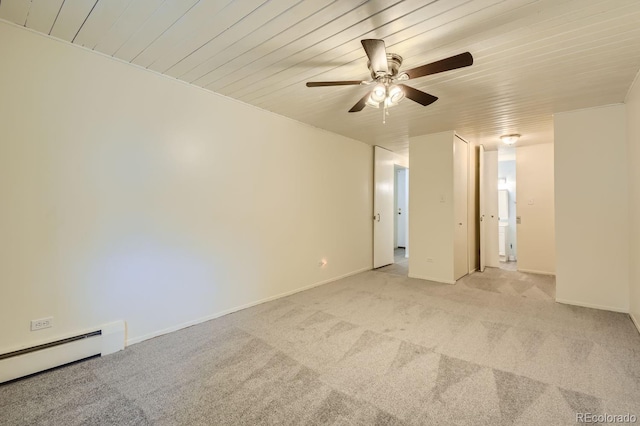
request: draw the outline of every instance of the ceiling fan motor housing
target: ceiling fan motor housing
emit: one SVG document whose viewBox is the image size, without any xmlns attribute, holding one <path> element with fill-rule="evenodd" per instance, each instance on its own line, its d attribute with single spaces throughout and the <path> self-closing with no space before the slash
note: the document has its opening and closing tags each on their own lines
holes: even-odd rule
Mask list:
<svg viewBox="0 0 640 426">
<path fill-rule="evenodd" d="M 393 77 L 398 76 L 398 72 L 403 60 L 403 59 L 400 55 L 393 53 L 387 53 L 388 73 L 385 75 Z M 371 61 L 367 61 L 367 67 L 369 68 L 371 75 L 374 80 L 379 77 L 371 67 Z"/>
</svg>

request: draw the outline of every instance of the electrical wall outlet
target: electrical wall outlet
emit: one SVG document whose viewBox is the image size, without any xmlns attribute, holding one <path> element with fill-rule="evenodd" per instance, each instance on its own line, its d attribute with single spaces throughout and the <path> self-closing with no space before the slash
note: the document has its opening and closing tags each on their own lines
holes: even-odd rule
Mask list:
<svg viewBox="0 0 640 426">
<path fill-rule="evenodd" d="M 39 319 L 33 320 L 31 320 L 31 331 L 34 331 L 42 329 L 49 328 L 53 326 L 53 317 L 48 317 Z"/>
</svg>

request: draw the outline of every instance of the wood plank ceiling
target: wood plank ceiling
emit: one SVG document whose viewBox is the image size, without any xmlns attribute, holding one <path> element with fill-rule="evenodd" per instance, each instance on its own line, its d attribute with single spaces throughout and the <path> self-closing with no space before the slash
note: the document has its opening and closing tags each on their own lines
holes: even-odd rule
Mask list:
<svg viewBox="0 0 640 426">
<path fill-rule="evenodd" d="M 495 146 L 501 134 L 522 133 L 520 145 L 553 141 L 552 114 L 556 112 L 622 102 L 640 66 L 640 0 L 244 0 L 0 0 L 0 18 L 43 33 L 318 127 L 400 152 L 407 149 L 408 137 L 453 129 L 477 143 Z M 380 110 L 368 108 L 356 114 L 346 111 L 369 90 L 364 86 L 306 88 L 306 80 L 367 80 L 369 74 L 360 40 L 364 38 L 384 38 L 388 51 L 404 56 L 403 70 L 469 50 L 475 58 L 474 66 L 409 81 L 412 86 L 439 97 L 437 102 L 425 108 L 407 99 L 392 109 L 385 125 Z"/>
</svg>

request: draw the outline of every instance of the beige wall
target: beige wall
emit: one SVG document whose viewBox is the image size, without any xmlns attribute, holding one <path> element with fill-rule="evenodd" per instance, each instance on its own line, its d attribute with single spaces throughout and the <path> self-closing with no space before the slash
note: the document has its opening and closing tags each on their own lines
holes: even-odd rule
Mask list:
<svg viewBox="0 0 640 426">
<path fill-rule="evenodd" d="M 517 224 L 517 256 L 518 270 L 522 271 L 549 274 L 554 274 L 556 270 L 555 247 L 554 202 L 554 145 L 550 143 L 516 148 L 516 184 L 517 216 L 521 217 L 521 224 Z"/>
<path fill-rule="evenodd" d="M 554 118 L 555 136 L 555 202 L 556 216 L 557 300 L 561 302 L 616 311 L 629 311 L 629 204 L 625 105 L 614 105 L 556 114 Z M 518 212 L 526 201 L 518 197 Z"/>
<path fill-rule="evenodd" d="M 454 238 L 453 177 L 453 147 L 454 131 L 410 138 L 409 145 L 410 176 L 409 181 L 409 244 L 410 248 L 409 265 L 409 276 L 412 277 L 454 284 L 454 266 L 453 262 Z"/>
<path fill-rule="evenodd" d="M 372 150 L 370 146 L 296 122 L 5 23 L 0 23 L 0 196 L 3 202 L 0 211 L 0 283 L 0 353 L 120 320 L 126 320 L 129 342 L 134 342 L 271 297 L 371 268 Z M 29 320 L 53 315 L 55 327 L 30 333 Z M 317 265 L 322 257 L 329 262 L 323 269 Z"/>
<path fill-rule="evenodd" d="M 640 331 L 640 77 L 636 77 L 636 80 L 629 92 L 626 101 L 627 136 L 628 142 L 629 190 L 629 207 L 630 227 L 629 231 L 630 251 L 629 273 L 630 291 L 630 314 Z"/>
</svg>

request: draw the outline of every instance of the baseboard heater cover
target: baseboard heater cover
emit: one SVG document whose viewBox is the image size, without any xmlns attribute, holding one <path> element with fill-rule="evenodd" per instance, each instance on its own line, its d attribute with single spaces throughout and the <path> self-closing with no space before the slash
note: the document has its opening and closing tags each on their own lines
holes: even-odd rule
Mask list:
<svg viewBox="0 0 640 426">
<path fill-rule="evenodd" d="M 99 329 L 27 348 L 0 354 L 0 383 L 12 380 L 63 365 L 97 355 L 106 355 L 124 349 L 125 333 L 124 321 L 107 324 Z"/>
</svg>

